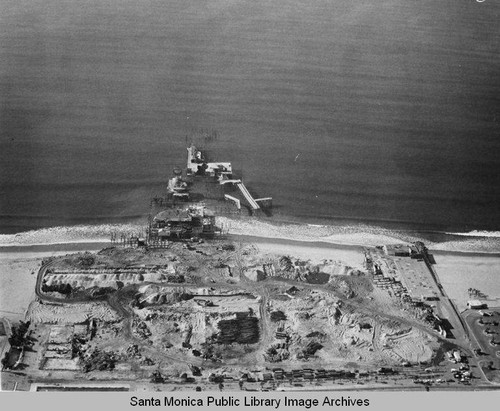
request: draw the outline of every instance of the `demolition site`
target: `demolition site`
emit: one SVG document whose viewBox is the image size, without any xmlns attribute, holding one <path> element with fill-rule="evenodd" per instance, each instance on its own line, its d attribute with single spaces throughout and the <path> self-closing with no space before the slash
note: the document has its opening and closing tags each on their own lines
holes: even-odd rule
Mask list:
<svg viewBox="0 0 500 411">
<path fill-rule="evenodd" d="M 272 198 L 254 198 L 241 180 L 233 175 L 230 162 L 209 162 L 202 151 L 190 146 L 186 170 L 175 169 L 165 196 L 152 198 L 147 227 L 134 235 L 112 234 L 109 246 L 97 252 L 81 252 L 44 259 L 36 278 L 35 297 L 26 311 L 25 320 L 18 324 L 1 323 L 5 337 L 2 364 L 2 389 L 42 391 L 241 390 L 376 389 L 473 389 L 491 387 L 500 380 L 500 361 L 497 344 L 499 310 L 489 309 L 485 317 L 474 307 L 460 314 L 439 283 L 435 260 L 423 243 L 352 247 L 347 254 L 332 247 L 319 256 L 313 245 L 303 245 L 304 254 L 290 255 L 290 242 L 284 241 L 268 250 L 265 243 L 241 241 L 218 224 L 218 217 L 239 214 L 262 216 L 272 211 Z"/>
</svg>

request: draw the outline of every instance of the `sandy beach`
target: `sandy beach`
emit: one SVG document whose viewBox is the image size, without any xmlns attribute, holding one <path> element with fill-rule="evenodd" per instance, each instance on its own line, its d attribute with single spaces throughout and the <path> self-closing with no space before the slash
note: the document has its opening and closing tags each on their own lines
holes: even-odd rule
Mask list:
<svg viewBox="0 0 500 411">
<path fill-rule="evenodd" d="M 107 250 L 126 257 L 124 268 L 128 269 L 130 262 L 146 266 L 150 260 L 154 265 L 171 260 L 172 254 L 201 274 L 206 285 L 211 278 L 213 286 L 232 287 L 235 283 L 259 293 L 270 313 L 286 313 L 287 335 L 292 335 L 292 343 L 283 352 L 289 352 L 289 367 L 299 367 L 304 365 L 298 355 L 304 350 L 299 335 L 307 342 L 309 337 L 322 332 L 321 348 L 316 357 L 308 359 L 310 367 L 334 367 L 361 364 L 366 367 L 377 367 L 382 363 L 399 363 L 402 359 L 413 363 L 430 360 L 437 341 L 433 332 L 414 318 L 415 313 L 391 303 L 393 297 L 381 288 L 374 287 L 373 292 L 365 293 L 372 280 L 355 275 L 348 278 L 345 274 L 357 269 L 365 271 L 364 262 L 366 247 L 385 244 L 386 236 L 365 237 L 359 244 L 339 244 L 332 242 L 298 238 L 281 238 L 268 236 L 237 235 L 233 233 L 210 244 L 201 244 L 190 247 L 186 244 L 172 244 L 169 249 L 148 253 L 143 250 Z M 49 336 L 53 329 L 73 329 L 74 325 L 88 318 L 96 318 L 104 321 L 94 347 L 122 352 L 130 341 L 124 331 L 116 333 L 114 326 L 118 299 L 105 302 L 83 302 L 66 306 L 45 304 L 35 300 L 35 288 L 38 271 L 44 258 L 72 254 L 81 251 L 97 251 L 110 245 L 87 236 L 85 240 L 66 243 L 20 245 L 0 246 L 0 316 L 12 323 L 30 320 L 39 334 Z M 454 300 L 460 311 L 465 310 L 468 297 L 467 289 L 473 287 L 487 294 L 490 307 L 500 304 L 500 285 L 497 278 L 500 268 L 500 255 L 474 253 L 434 252 L 436 262 L 435 268 L 447 294 Z M 338 283 L 329 282 L 324 290 L 322 283 L 300 283 L 301 298 L 282 299 L 283 293 L 289 286 L 289 278 L 275 278 L 271 275 L 266 281 L 258 282 L 251 269 L 238 279 L 223 276 L 211 264 L 211 255 L 218 259 L 232 255 L 229 265 L 243 263 L 245 267 L 264 267 L 270 261 L 276 262 L 283 256 L 320 266 L 326 260 L 330 261 L 323 267 L 341 267 L 341 278 Z M 134 311 L 148 328 L 153 347 L 168 338 L 169 345 L 159 351 L 154 349 L 150 355 L 155 362 L 168 356 L 190 362 L 196 359 L 177 348 L 184 334 L 168 331 L 165 335 L 165 327 L 177 324 L 192 324 L 191 344 L 199 344 L 219 321 L 207 326 L 198 310 L 199 304 L 193 300 L 165 307 L 165 313 L 173 319 L 157 322 L 151 321 L 148 310 L 141 307 Z M 226 360 L 235 373 L 238 367 L 253 365 L 276 344 L 277 324 L 267 321 L 262 341 L 255 353 L 234 353 Z M 208 307 L 216 315 L 223 315 L 241 308 L 244 301 L 237 298 L 233 301 L 225 299 Z M 129 364 L 123 363 L 123 374 L 116 374 L 127 380 L 137 378 Z M 101 288 L 118 282 L 101 273 L 96 280 Z M 344 305 L 344 296 L 346 303 L 337 322 L 332 310 L 340 297 Z M 48 369 L 39 372 L 41 376 L 50 371 L 55 379 L 63 376 L 52 371 L 53 359 L 47 357 Z M 29 360 L 31 365 L 41 363 L 37 353 L 46 346 L 40 345 Z M 231 242 L 235 243 L 230 255 L 217 253 Z M 155 299 L 160 291 L 147 285 L 138 289 L 150 292 Z M 344 289 L 357 292 L 356 299 L 342 294 Z M 176 366 L 166 367 L 162 371 L 179 373 Z M 354 326 L 366 322 L 373 331 Z M 71 359 L 64 370 L 74 370 L 74 363 Z M 262 306 L 258 304 L 251 309 L 259 314 Z M 131 330 L 136 336 L 139 328 L 132 323 Z M 444 376 L 451 365 L 447 363 L 441 371 Z M 98 257 L 105 261 L 110 256 L 105 252 Z M 329 295 L 333 284 L 338 296 Z M 198 252 L 210 258 L 197 259 Z M 391 350 L 380 348 L 390 343 Z M 459 329 L 456 323 L 452 323 L 453 328 Z"/>
<path fill-rule="evenodd" d="M 14 242 L 11 246 L 4 244 L 0 249 L 0 315 L 14 321 L 22 320 L 29 304 L 34 298 L 34 289 L 37 272 L 43 258 L 82 251 L 96 251 L 106 246 L 102 234 L 95 238 L 86 236 L 82 239 L 72 237 L 71 242 L 66 243 L 59 241 L 55 243 L 42 245 L 37 239 L 36 244 Z M 305 260 L 310 260 L 316 263 L 324 259 L 342 262 L 354 268 L 362 268 L 364 258 L 363 247 L 399 242 L 397 238 L 391 238 L 384 235 L 347 235 L 343 238 L 328 238 L 328 241 L 318 241 L 318 236 L 307 235 L 308 227 L 299 236 L 300 226 L 293 230 L 287 229 L 285 238 L 279 238 L 285 233 L 277 231 L 273 233 L 273 226 L 269 226 L 262 236 L 258 236 L 257 229 L 251 230 L 252 224 L 247 223 L 251 235 L 242 235 L 235 229 L 229 237 L 236 242 L 249 242 L 254 244 L 262 254 L 290 255 Z M 436 271 L 449 297 L 453 299 L 460 310 L 465 310 L 468 297 L 467 289 L 472 287 L 480 290 L 488 296 L 488 302 L 491 306 L 500 305 L 500 255 L 480 253 L 463 253 L 439 251 L 436 255 Z M 350 241 L 345 241 L 347 236 Z"/>
<path fill-rule="evenodd" d="M 471 299 L 468 294 L 468 288 L 478 289 L 488 297 L 486 301 L 491 307 L 500 306 L 500 255 L 488 253 L 445 251 L 436 251 L 431 248 L 429 252 L 434 253 L 436 263 L 435 268 L 440 281 L 449 297 L 454 301 L 461 312 L 467 308 L 467 301 Z M 254 242 L 262 252 L 293 255 L 302 259 L 309 259 L 315 262 L 325 259 L 341 261 L 355 268 L 363 268 L 364 255 L 362 247 L 385 244 L 386 237 L 360 237 L 361 241 L 357 245 L 350 243 L 318 242 L 245 236 L 233 236 L 236 238 L 240 237 L 246 241 Z M 392 239 L 393 243 L 398 241 Z"/>
<path fill-rule="evenodd" d="M 85 242 L 79 241 L 72 243 L 40 244 L 23 246 L 18 244 L 0 247 L 0 316 L 5 317 L 12 321 L 23 320 L 28 305 L 35 297 L 34 290 L 38 271 L 44 258 L 63 255 L 80 251 L 98 251 L 109 244 L 98 241 L 92 242 Z M 278 254 L 294 256 L 304 260 L 310 260 L 316 262 L 326 259 L 337 261 L 341 261 L 354 268 L 361 268 L 363 261 L 362 247 L 339 245 L 328 243 L 318 243 L 261 237 L 239 236 L 231 236 L 234 241 L 248 242 L 252 243 L 264 254 Z"/>
<path fill-rule="evenodd" d="M 474 253 L 468 254 L 448 253 L 440 252 L 435 255 L 436 264 L 435 269 L 444 288 L 449 297 L 453 300 L 461 312 L 467 308 L 467 300 L 471 299 L 468 294 L 468 288 L 474 288 L 479 290 L 489 297 L 485 301 L 489 306 L 496 307 L 500 306 L 500 256 Z"/>
<path fill-rule="evenodd" d="M 35 297 L 35 285 L 38 271 L 44 258 L 68 254 L 73 251 L 65 250 L 60 250 L 61 246 L 48 246 L 46 251 L 35 251 L 29 246 L 26 251 L 11 252 L 4 249 L 0 249 L 0 317 L 4 317 L 12 322 L 16 322 L 25 318 L 25 313 L 30 303 Z M 69 244 L 68 249 L 75 249 L 74 245 Z M 79 248 L 79 251 L 85 251 L 85 249 Z"/>
</svg>

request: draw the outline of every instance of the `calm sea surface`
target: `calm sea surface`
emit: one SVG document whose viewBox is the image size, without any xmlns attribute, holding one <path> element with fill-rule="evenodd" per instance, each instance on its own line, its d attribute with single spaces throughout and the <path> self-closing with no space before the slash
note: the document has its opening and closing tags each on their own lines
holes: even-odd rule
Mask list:
<svg viewBox="0 0 500 411">
<path fill-rule="evenodd" d="M 211 0 L 128 1 L 108 0 L 2 0 L 0 10 L 0 233 L 11 233 L 45 226 L 130 221 L 147 214 L 149 195 L 163 191 L 174 165 L 185 165 L 186 136 L 199 135 L 201 129 L 218 131 L 218 139 L 209 149 L 242 170 L 245 182 L 258 196 L 273 196 L 276 217 L 336 222 L 361 221 L 426 230 L 500 230 L 500 2 L 465 0 L 316 0 L 312 1 L 284 0 L 219 1 Z"/>
</svg>

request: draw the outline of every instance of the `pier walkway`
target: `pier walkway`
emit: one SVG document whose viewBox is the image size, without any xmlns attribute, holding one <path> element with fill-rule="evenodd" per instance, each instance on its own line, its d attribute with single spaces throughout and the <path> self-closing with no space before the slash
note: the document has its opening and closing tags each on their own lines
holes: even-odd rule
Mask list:
<svg viewBox="0 0 500 411">
<path fill-rule="evenodd" d="M 256 210 L 260 209 L 260 207 L 253 197 L 251 195 L 243 183 L 238 183 L 237 186 L 241 192 L 252 208 L 252 209 Z"/>
</svg>

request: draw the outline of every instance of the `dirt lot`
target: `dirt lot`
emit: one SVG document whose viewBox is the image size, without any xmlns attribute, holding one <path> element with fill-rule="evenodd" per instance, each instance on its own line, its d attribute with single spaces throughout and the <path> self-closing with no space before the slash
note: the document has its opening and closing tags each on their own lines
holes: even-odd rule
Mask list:
<svg viewBox="0 0 500 411">
<path fill-rule="evenodd" d="M 36 343 L 34 351 L 27 354 L 26 361 L 32 377 L 46 379 L 63 377 L 72 373 L 74 379 L 161 381 L 183 384 L 188 383 L 218 384 L 223 374 L 226 381 L 260 381 L 275 384 L 281 377 L 272 370 L 278 368 L 290 373 L 290 379 L 311 378 L 320 383 L 323 369 L 375 371 L 380 368 L 399 369 L 408 364 L 418 367 L 433 361 L 440 346 L 436 333 L 425 320 L 422 309 L 406 304 L 391 289 L 381 288 L 363 262 L 363 250 L 349 250 L 349 262 L 343 261 L 341 250 L 336 259 L 331 249 L 323 258 L 315 252 L 314 259 L 307 259 L 307 249 L 291 256 L 288 249 L 274 246 L 272 252 L 265 252 L 253 243 L 217 241 L 200 243 L 178 242 L 158 250 L 109 248 L 96 253 L 78 253 L 51 259 L 43 279 L 42 301 L 32 301 L 27 314 Z M 352 372 L 327 374 L 333 379 L 354 378 Z M 99 296 L 99 302 L 92 298 L 92 292 Z"/>
</svg>

